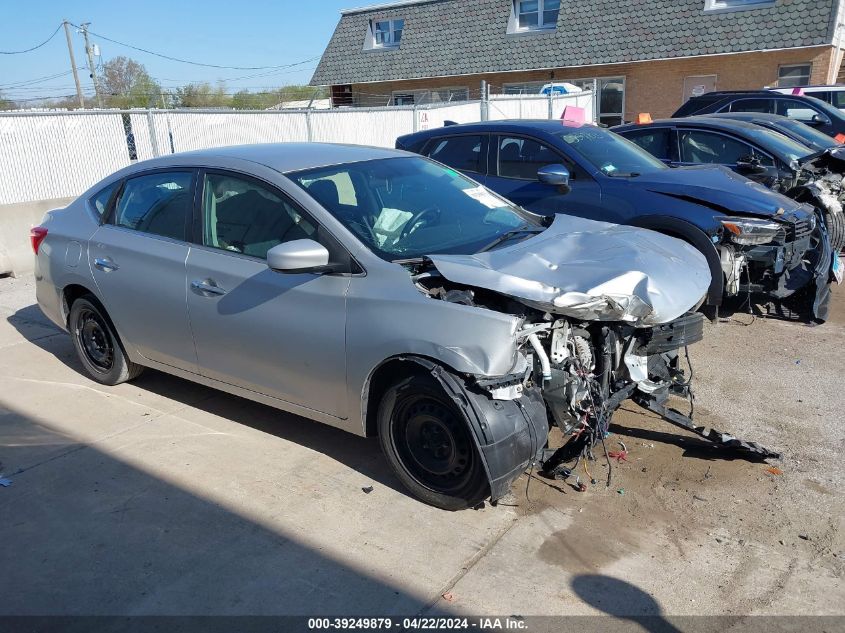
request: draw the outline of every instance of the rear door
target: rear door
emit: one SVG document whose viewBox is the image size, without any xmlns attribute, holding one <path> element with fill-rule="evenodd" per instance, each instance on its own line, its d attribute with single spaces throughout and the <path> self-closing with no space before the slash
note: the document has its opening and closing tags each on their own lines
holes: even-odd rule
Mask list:
<svg viewBox="0 0 845 633">
<path fill-rule="evenodd" d="M 531 137 L 516 135 L 492 136 L 493 142 L 490 149 L 490 173 L 486 182 L 488 187 L 519 205 L 536 212 L 548 215 L 562 212 L 588 217 L 600 217 L 601 190 L 598 184 L 590 175 L 561 153 L 540 140 Z M 569 193 L 563 193 L 558 187 L 539 182 L 538 169 L 553 164 L 562 164 L 568 168 L 571 175 Z"/>
<path fill-rule="evenodd" d="M 196 171 L 188 168 L 150 172 L 129 178 L 124 183 L 106 220 L 89 241 L 89 264 L 105 307 L 125 345 L 133 347 L 145 358 L 196 373 L 196 357 L 187 315 L 185 292 L 186 277 L 185 264 L 190 248 L 186 238 L 193 205 Z"/>
<path fill-rule="evenodd" d="M 280 190 L 263 181 L 235 172 L 209 171 L 201 175 L 202 236 L 187 258 L 188 307 L 201 375 L 338 417 L 345 417 L 346 359 L 346 297 L 351 277 L 347 275 L 283 274 L 267 268 L 266 251 L 283 242 L 301 239 L 317 239 L 333 253 L 339 247 L 311 217 Z M 331 180 L 320 184 L 332 188 L 339 199 L 349 194 Z"/>
</svg>

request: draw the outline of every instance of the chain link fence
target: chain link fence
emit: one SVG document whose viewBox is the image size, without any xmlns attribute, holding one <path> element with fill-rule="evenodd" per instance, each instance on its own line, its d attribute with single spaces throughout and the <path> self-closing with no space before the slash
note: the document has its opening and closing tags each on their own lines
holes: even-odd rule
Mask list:
<svg viewBox="0 0 845 633">
<path fill-rule="evenodd" d="M 559 118 L 567 105 L 584 108 L 588 122 L 593 120 L 595 103 L 591 92 L 565 96 L 497 96 L 487 100 L 417 106 L 395 106 L 379 108 L 339 108 L 328 110 L 223 111 L 217 110 L 131 110 L 0 113 L 0 205 L 75 196 L 114 171 L 138 161 L 177 152 L 240 144 L 286 142 L 326 142 L 393 147 L 396 137 L 420 130 L 441 127 L 447 122 L 463 123 L 518 118 Z"/>
</svg>

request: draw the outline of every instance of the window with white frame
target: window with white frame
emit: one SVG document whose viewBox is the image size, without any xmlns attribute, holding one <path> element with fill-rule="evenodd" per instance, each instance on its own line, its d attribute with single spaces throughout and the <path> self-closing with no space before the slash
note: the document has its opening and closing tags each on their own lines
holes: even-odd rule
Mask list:
<svg viewBox="0 0 845 633">
<path fill-rule="evenodd" d="M 766 7 L 775 5 L 775 0 L 705 0 L 705 11 L 734 11 Z"/>
<path fill-rule="evenodd" d="M 388 20 L 375 20 L 371 22 L 372 44 L 372 48 L 394 48 L 400 45 L 404 27 L 404 19 L 390 19 Z"/>
<path fill-rule="evenodd" d="M 515 31 L 526 31 L 544 29 L 554 29 L 557 25 L 560 8 L 560 0 L 514 0 Z"/>
<path fill-rule="evenodd" d="M 784 88 L 788 87 L 807 86 L 810 82 L 812 65 L 808 62 L 803 64 L 781 65 L 778 71 L 778 87 Z"/>
</svg>

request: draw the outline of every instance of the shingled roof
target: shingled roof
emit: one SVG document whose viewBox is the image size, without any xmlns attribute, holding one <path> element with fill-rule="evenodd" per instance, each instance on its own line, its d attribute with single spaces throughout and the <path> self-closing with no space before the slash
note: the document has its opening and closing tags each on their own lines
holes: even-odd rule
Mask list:
<svg viewBox="0 0 845 633">
<path fill-rule="evenodd" d="M 705 0 L 563 0 L 556 30 L 510 35 L 507 30 L 513 0 L 407 0 L 375 7 L 345 11 L 313 76 L 312 85 L 342 84 L 604 64 L 831 44 L 835 28 L 837 0 L 776 0 L 773 5 L 731 12 L 705 12 Z M 404 18 L 405 22 L 401 48 L 363 50 L 370 19 Z"/>
</svg>

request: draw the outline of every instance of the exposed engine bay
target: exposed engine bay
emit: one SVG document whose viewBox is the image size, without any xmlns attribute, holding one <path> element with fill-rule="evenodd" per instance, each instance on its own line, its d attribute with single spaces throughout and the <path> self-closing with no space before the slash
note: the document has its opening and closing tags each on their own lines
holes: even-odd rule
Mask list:
<svg viewBox="0 0 845 633">
<path fill-rule="evenodd" d="M 549 425 L 556 425 L 569 440 L 563 448 L 553 451 L 541 446 L 531 446 L 535 453 L 530 463 L 552 476 L 569 473 L 563 464 L 571 459 L 587 459 L 595 446 L 604 445 L 614 411 L 629 397 L 641 406 L 657 413 L 673 424 L 683 427 L 727 449 L 736 450 L 757 458 L 777 457 L 777 453 L 712 429 L 696 426 L 691 417 L 667 406 L 669 396 L 680 396 L 692 402 L 692 370 L 686 348 L 703 338 L 704 315 L 690 312 L 667 323 L 645 327 L 618 322 L 580 320 L 532 307 L 524 302 L 483 288 L 470 287 L 447 280 L 430 266 L 420 266 L 413 278 L 418 289 L 434 299 L 476 308 L 509 313 L 521 317 L 522 323 L 517 335 L 514 368 L 509 375 L 496 377 L 480 376 L 467 377 L 470 389 L 485 394 L 491 402 L 518 402 L 523 398 L 540 396 L 545 404 Z"/>
</svg>

